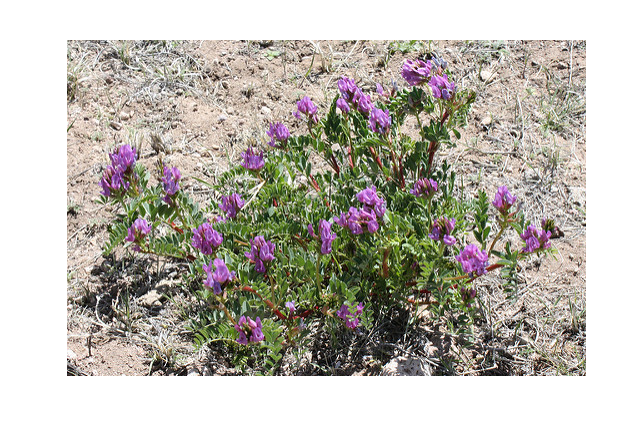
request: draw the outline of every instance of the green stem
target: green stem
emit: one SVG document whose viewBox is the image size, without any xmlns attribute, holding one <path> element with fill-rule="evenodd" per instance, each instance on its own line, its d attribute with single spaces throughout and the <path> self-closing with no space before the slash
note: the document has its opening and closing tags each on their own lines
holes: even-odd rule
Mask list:
<svg viewBox="0 0 640 426">
<path fill-rule="evenodd" d="M 228 310 L 219 296 L 215 295 L 216 301 L 218 301 L 219 305 L 218 308 L 221 308 L 225 314 L 225 315 L 235 326 L 236 322 Z"/>
<path fill-rule="evenodd" d="M 276 304 L 276 306 L 278 305 L 278 301 L 275 298 L 275 284 L 272 275 L 269 274 L 268 276 L 270 283 L 271 296 L 271 300 Z"/>
<path fill-rule="evenodd" d="M 505 218 L 501 223 L 501 228 L 497 235 L 495 237 L 489 249 L 488 254 L 492 254 L 491 253 L 498 239 L 500 238 L 507 226 L 508 222 Z"/>
<path fill-rule="evenodd" d="M 320 300 L 321 294 L 320 273 L 320 272 L 321 252 L 317 251 L 316 270 L 316 277 L 317 295 L 317 299 Z"/>
</svg>

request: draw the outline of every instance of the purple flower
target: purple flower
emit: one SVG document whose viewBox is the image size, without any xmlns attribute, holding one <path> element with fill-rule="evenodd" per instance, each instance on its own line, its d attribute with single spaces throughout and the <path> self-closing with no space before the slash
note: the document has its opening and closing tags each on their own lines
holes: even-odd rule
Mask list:
<svg viewBox="0 0 640 426">
<path fill-rule="evenodd" d="M 204 282 L 205 286 L 213 289 L 214 294 L 220 294 L 222 291 L 222 285 L 232 281 L 236 277 L 235 272 L 230 272 L 223 260 L 217 258 L 213 260 L 213 266 L 215 266 L 215 271 L 213 270 L 211 261 L 208 265 L 203 265 L 203 269 L 207 276 Z"/>
<path fill-rule="evenodd" d="M 129 242 L 135 242 L 136 244 L 133 248 L 134 251 L 139 251 L 141 250 L 139 245 L 143 242 L 147 234 L 151 233 L 151 227 L 144 218 L 137 218 L 128 230 L 127 238 L 125 236 L 125 240 Z"/>
<path fill-rule="evenodd" d="M 342 98 L 350 102 L 353 102 L 355 93 L 357 92 L 358 88 L 355 83 L 355 81 L 344 76 L 343 75 L 337 84 Z"/>
<path fill-rule="evenodd" d="M 126 174 L 133 171 L 137 157 L 136 149 L 127 144 L 125 144 L 115 151 L 114 153 L 110 154 L 110 158 L 114 167 L 119 168 Z"/>
<path fill-rule="evenodd" d="M 331 225 L 328 221 L 324 220 L 320 220 L 319 225 L 319 230 L 321 241 L 321 254 L 329 254 L 331 251 L 331 246 L 333 241 L 337 238 L 337 234 L 331 232 Z"/>
<path fill-rule="evenodd" d="M 337 107 L 346 112 L 350 111 L 350 105 L 351 105 L 365 116 L 369 116 L 370 112 L 374 106 L 369 95 L 364 95 L 361 89 L 356 86 L 354 80 L 343 76 L 338 82 L 338 86 L 341 96 L 337 103 Z"/>
<path fill-rule="evenodd" d="M 441 98 L 445 100 L 449 100 L 455 93 L 455 84 L 448 81 L 448 76 L 445 74 L 441 75 L 434 75 L 429 81 L 429 85 L 435 98 Z"/>
<path fill-rule="evenodd" d="M 304 96 L 302 99 L 297 102 L 297 110 L 293 114 L 297 119 L 302 119 L 301 113 L 305 115 L 315 123 L 319 122 L 316 113 L 317 115 L 317 106 L 313 104 L 311 100 L 308 96 Z"/>
<path fill-rule="evenodd" d="M 354 235 L 362 234 L 365 228 L 370 233 L 375 233 L 379 228 L 379 224 L 377 221 L 375 212 L 369 207 L 364 207 L 358 210 L 354 207 L 350 207 L 347 213 L 341 213 L 341 217 L 334 217 L 334 222 L 338 225 L 344 228 L 349 228 Z"/>
<path fill-rule="evenodd" d="M 270 129 L 265 133 L 270 137 L 270 141 L 267 143 L 274 148 L 276 145 L 276 141 L 281 142 L 284 144 L 290 136 L 290 133 L 288 129 L 284 124 L 278 122 L 276 123 L 270 123 Z"/>
<path fill-rule="evenodd" d="M 376 188 L 373 184 L 372 186 L 361 191 L 356 195 L 357 199 L 367 207 L 373 210 L 378 217 L 382 218 L 386 210 L 386 203 L 384 199 L 377 195 Z"/>
<path fill-rule="evenodd" d="M 354 207 L 350 207 L 347 213 L 341 213 L 340 217 L 334 217 L 334 223 L 344 228 L 348 227 L 353 234 L 362 234 L 365 228 L 370 233 L 375 233 L 379 228 L 379 224 L 377 220 L 382 218 L 386 210 L 386 202 L 377 193 L 374 185 L 359 192 L 356 196 L 359 202 L 364 204 L 363 208 L 357 209 Z"/>
<path fill-rule="evenodd" d="M 336 104 L 337 108 L 338 108 L 345 113 L 347 113 L 351 110 L 350 109 L 349 105 L 345 99 L 341 98 L 339 98 L 336 102 Z"/>
<path fill-rule="evenodd" d="M 181 173 L 177 167 L 169 168 L 165 166 L 164 169 L 164 175 L 162 179 L 163 187 L 166 194 L 163 199 L 168 205 L 173 203 L 172 196 L 175 195 L 180 188 L 179 181 L 181 177 Z"/>
<path fill-rule="evenodd" d="M 223 237 L 217 231 L 212 228 L 211 224 L 207 222 L 201 225 L 196 229 L 191 230 L 193 231 L 192 243 L 193 247 L 200 250 L 205 255 L 209 255 L 213 253 L 213 249 L 219 246 L 223 241 Z"/>
<path fill-rule="evenodd" d="M 255 272 L 262 273 L 266 272 L 265 262 L 270 262 L 275 259 L 274 253 L 275 251 L 275 245 L 270 241 L 266 241 L 263 236 L 256 236 L 251 242 L 251 248 L 249 252 L 245 252 L 245 256 L 253 262 L 255 263 Z"/>
<path fill-rule="evenodd" d="M 321 243 L 321 254 L 327 254 L 331 253 L 331 247 L 333 240 L 337 239 L 337 234 L 331 232 L 331 223 L 325 220 L 320 220 L 318 229 L 319 231 Z M 312 237 L 317 239 L 318 237 L 314 231 L 313 227 L 310 223 L 307 228 L 309 233 Z"/>
<path fill-rule="evenodd" d="M 551 236 L 551 231 L 538 230 L 535 226 L 529 225 L 525 231 L 519 236 L 525 241 L 525 246 L 522 250 L 523 253 L 532 253 L 536 251 L 550 248 L 551 244 L 549 240 Z"/>
<path fill-rule="evenodd" d="M 354 329 L 358 326 L 359 322 L 359 318 L 358 317 L 362 314 L 364 306 L 361 302 L 356 306 L 355 304 L 350 307 L 346 304 L 343 304 L 340 309 L 335 314 L 346 323 L 344 324 L 349 328 Z"/>
<path fill-rule="evenodd" d="M 264 335 L 262 331 L 262 324 L 260 318 L 257 316 L 255 321 L 250 318 L 243 315 L 240 318 L 238 322 L 234 327 L 239 333 L 239 337 L 236 341 L 241 344 L 247 344 L 250 342 L 258 342 L 264 340 Z M 248 340 L 247 338 L 248 334 L 250 336 Z"/>
<path fill-rule="evenodd" d="M 222 197 L 222 202 L 218 205 L 220 209 L 227 213 L 227 218 L 235 218 L 237 214 L 244 205 L 245 203 L 239 194 L 235 193 L 231 195 Z"/>
<path fill-rule="evenodd" d="M 422 178 L 417 181 L 414 185 L 413 189 L 409 191 L 409 192 L 417 197 L 430 197 L 437 191 L 438 187 L 437 182 L 432 179 Z"/>
<path fill-rule="evenodd" d="M 432 227 L 431 232 L 428 237 L 435 241 L 443 241 L 446 245 L 450 246 L 456 243 L 456 239 L 450 235 L 455 225 L 455 219 L 449 219 L 442 217 L 435 221 Z"/>
<path fill-rule="evenodd" d="M 100 184 L 103 189 L 100 193 L 107 197 L 124 195 L 129 189 L 132 183 L 135 185 L 137 178 L 134 168 L 137 156 L 136 150 L 129 145 L 123 145 L 110 154 L 111 165 L 107 167 L 101 179 Z"/>
<path fill-rule="evenodd" d="M 389 132 L 391 121 L 388 108 L 386 111 L 374 107 L 371 111 L 369 118 L 369 123 L 368 128 L 375 132 L 383 135 Z"/>
<path fill-rule="evenodd" d="M 122 187 L 123 191 L 121 192 L 126 192 L 129 187 L 129 182 L 125 180 L 124 175 L 121 170 L 118 169 L 111 165 L 106 168 L 101 179 L 100 184 L 103 189 L 100 193 L 109 198 L 112 194 L 119 194 Z"/>
<path fill-rule="evenodd" d="M 448 65 L 446 61 L 445 60 L 441 58 L 433 57 L 431 60 L 432 68 L 432 72 L 436 71 L 441 73 L 444 69 L 446 69 Z"/>
<path fill-rule="evenodd" d="M 402 67 L 401 74 L 410 86 L 414 86 L 422 84 L 428 81 L 431 71 L 432 65 L 430 61 L 425 62 L 420 60 L 406 60 Z"/>
<path fill-rule="evenodd" d="M 364 95 L 362 91 L 358 88 L 354 96 L 353 101 L 356 106 L 358 111 L 362 113 L 366 117 L 368 117 L 371 111 L 374 107 L 373 103 L 369 95 Z"/>
<path fill-rule="evenodd" d="M 265 164 L 263 157 L 263 153 L 262 152 L 258 154 L 254 154 L 252 147 L 248 147 L 246 151 L 241 154 L 243 160 L 241 164 L 244 167 L 248 170 L 260 170 Z"/>
<path fill-rule="evenodd" d="M 476 290 L 472 288 L 468 289 L 463 288 L 465 287 L 459 286 L 459 289 L 463 304 L 465 304 L 469 309 L 471 306 L 471 301 L 475 298 L 476 294 Z"/>
<path fill-rule="evenodd" d="M 482 275 L 486 273 L 486 267 L 488 264 L 488 256 L 485 250 L 481 252 L 478 247 L 473 244 L 470 244 L 465 247 L 456 258 L 461 264 L 463 271 L 471 277 L 474 273 L 478 276 Z"/>
<path fill-rule="evenodd" d="M 293 314 L 295 312 L 296 308 L 295 307 L 295 303 L 292 301 L 290 301 L 285 303 L 285 307 L 289 309 L 290 313 L 291 314 Z"/>
<path fill-rule="evenodd" d="M 512 195 L 508 190 L 506 186 L 499 187 L 494 200 L 492 204 L 499 210 L 501 214 L 506 216 L 511 206 L 515 204 L 517 197 Z"/>
</svg>

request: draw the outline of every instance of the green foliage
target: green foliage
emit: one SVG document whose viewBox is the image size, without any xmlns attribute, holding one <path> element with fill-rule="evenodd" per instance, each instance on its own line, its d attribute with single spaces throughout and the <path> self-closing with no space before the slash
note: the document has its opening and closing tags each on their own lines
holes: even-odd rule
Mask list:
<svg viewBox="0 0 640 426">
<path fill-rule="evenodd" d="M 481 249 L 485 250 L 491 228 L 488 222 L 489 216 L 488 214 L 489 206 L 488 198 L 486 192 L 481 190 L 478 194 L 478 197 L 475 204 L 475 212 L 474 217 L 476 226 L 473 232 L 476 239 L 481 245 Z"/>
</svg>

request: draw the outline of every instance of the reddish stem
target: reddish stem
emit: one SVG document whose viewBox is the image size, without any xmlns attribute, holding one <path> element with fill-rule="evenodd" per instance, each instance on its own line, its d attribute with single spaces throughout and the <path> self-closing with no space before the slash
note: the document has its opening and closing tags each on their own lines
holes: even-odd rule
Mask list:
<svg viewBox="0 0 640 426">
<path fill-rule="evenodd" d="M 288 317 L 281 313 L 270 300 L 263 297 L 255 290 L 249 286 L 244 286 L 238 289 L 241 290 L 250 292 L 256 295 L 269 307 L 280 320 L 286 320 Z M 315 310 L 319 310 L 318 306 L 315 305 L 313 309 L 309 309 L 302 312 L 298 315 L 293 316 L 291 319 L 296 319 L 305 318 L 311 314 Z"/>
</svg>

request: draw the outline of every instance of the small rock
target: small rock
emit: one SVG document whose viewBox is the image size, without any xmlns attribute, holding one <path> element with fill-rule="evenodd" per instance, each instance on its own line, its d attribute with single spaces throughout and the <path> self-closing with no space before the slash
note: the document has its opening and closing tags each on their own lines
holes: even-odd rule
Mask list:
<svg viewBox="0 0 640 426">
<path fill-rule="evenodd" d="M 176 129 L 178 127 L 178 123 L 177 121 L 173 121 L 171 124 L 171 128 L 174 129 Z"/>
<path fill-rule="evenodd" d="M 139 298 L 139 303 L 144 306 L 150 307 L 155 306 L 162 306 L 161 299 L 165 296 L 156 289 L 152 289 L 147 293 Z"/>
<path fill-rule="evenodd" d="M 271 110 L 266 106 L 263 106 L 261 109 L 261 113 L 266 116 L 271 114 Z"/>
<path fill-rule="evenodd" d="M 235 113 L 235 109 L 232 107 L 228 107 L 227 110 L 226 110 L 229 115 L 233 115 Z"/>
<path fill-rule="evenodd" d="M 569 196 L 568 198 L 571 203 L 580 207 L 584 207 L 586 204 L 586 189 L 579 187 L 569 187 Z"/>
<path fill-rule="evenodd" d="M 490 82 L 493 78 L 495 74 L 488 70 L 482 70 L 480 74 L 480 79 L 486 83 Z"/>
<path fill-rule="evenodd" d="M 493 121 L 492 117 L 490 115 L 486 115 L 481 121 L 481 125 L 485 126 L 489 126 Z"/>
<path fill-rule="evenodd" d="M 200 376 L 200 375 L 197 369 L 193 368 L 188 371 L 187 376 Z"/>
<path fill-rule="evenodd" d="M 67 352 L 67 359 L 73 359 L 71 360 L 77 359 L 77 354 L 76 356 L 75 352 L 70 349 L 68 349 Z"/>
<path fill-rule="evenodd" d="M 125 121 L 129 120 L 130 116 L 130 113 L 126 111 L 120 111 L 119 115 L 118 115 L 121 121 Z"/>
<path fill-rule="evenodd" d="M 382 375 L 387 376 L 431 376 L 431 371 L 428 365 L 422 362 L 419 358 L 400 356 L 393 359 L 382 368 Z"/>
<path fill-rule="evenodd" d="M 221 113 L 218 117 L 218 121 L 221 122 L 222 122 L 226 121 L 228 117 L 226 115 L 222 114 Z"/>
<path fill-rule="evenodd" d="M 524 173 L 524 179 L 530 181 L 535 181 L 539 179 L 539 176 L 536 170 L 531 169 L 527 169 Z"/>
<path fill-rule="evenodd" d="M 162 300 L 166 294 L 170 293 L 175 286 L 174 282 L 170 280 L 162 280 L 151 290 L 147 293 L 139 298 L 139 304 L 149 307 L 162 305 Z"/>
<path fill-rule="evenodd" d="M 112 121 L 111 123 L 110 121 L 110 127 L 117 131 L 121 130 L 123 126 L 122 125 L 121 123 Z"/>
</svg>

